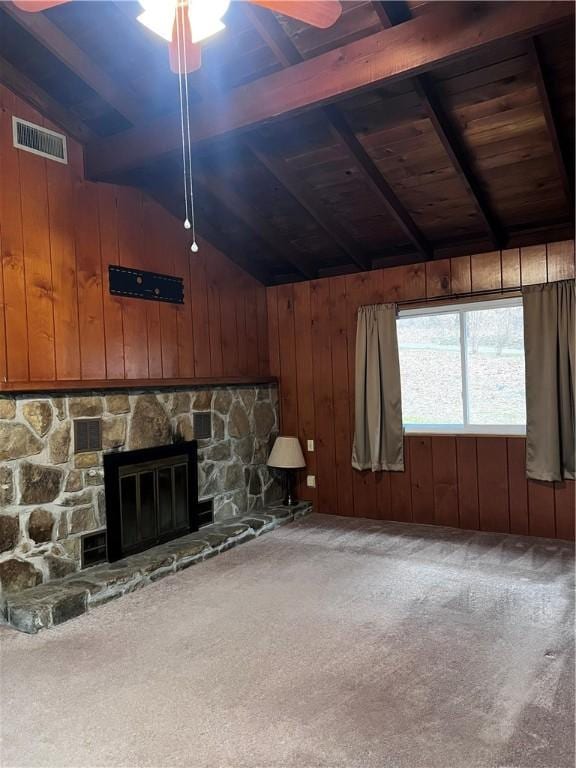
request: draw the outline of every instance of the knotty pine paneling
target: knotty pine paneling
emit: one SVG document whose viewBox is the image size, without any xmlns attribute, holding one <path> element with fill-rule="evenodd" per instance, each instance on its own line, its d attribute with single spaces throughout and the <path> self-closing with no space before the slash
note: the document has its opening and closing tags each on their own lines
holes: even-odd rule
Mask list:
<svg viewBox="0 0 576 768">
<path fill-rule="evenodd" d="M 310 285 L 309 281 L 293 284 L 294 318 L 295 335 L 298 340 L 296 359 L 297 398 L 298 406 L 298 427 L 297 432 L 305 449 L 309 439 L 315 439 L 315 402 L 314 397 L 310 396 L 314 389 L 313 378 L 313 357 L 312 346 Z M 308 458 L 308 469 L 311 474 L 316 474 L 316 452 L 306 454 Z M 300 473 L 298 490 L 301 496 L 305 483 L 305 473 Z"/>
<path fill-rule="evenodd" d="M 161 381 L 224 377 L 247 378 L 270 376 L 266 289 L 209 244 L 199 239 L 200 253 L 191 255 L 188 237 L 181 224 L 164 209 L 135 189 L 109 184 L 92 183 L 83 178 L 82 146 L 68 138 L 70 164 L 64 166 L 12 148 L 12 115 L 52 128 L 41 115 L 0 85 L 0 389 L 73 383 L 75 389 L 82 381 L 106 383 Z M 112 263 L 183 277 L 186 303 L 182 306 L 110 296 L 107 269 Z"/>
<path fill-rule="evenodd" d="M 317 485 L 319 508 L 332 508 L 335 514 L 339 512 L 338 502 L 335 439 L 334 399 L 332 355 L 332 345 L 330 317 L 330 282 L 323 280 L 314 280 L 310 285 L 311 317 L 310 328 L 314 350 L 313 383 L 316 402 L 315 413 L 315 447 L 318 476 L 321 480 Z M 282 396 L 282 425 L 284 422 L 284 396 Z M 285 349 L 284 343 L 280 352 L 283 354 Z"/>
<path fill-rule="evenodd" d="M 24 265 L 24 280 L 26 295 L 26 320 L 28 328 L 29 366 L 31 380 L 51 380 L 55 378 L 55 345 L 50 248 L 50 239 L 43 234 L 49 232 L 48 199 L 46 172 L 46 161 L 30 153 L 19 153 L 20 187 L 20 201 L 22 221 L 22 234 Z M 33 121 L 34 117 L 33 110 L 29 107 L 21 113 L 23 118 Z"/>
<path fill-rule="evenodd" d="M 107 379 L 106 370 L 104 309 L 103 306 L 104 284 L 103 272 L 108 268 L 102 262 L 99 226 L 97 193 L 97 186 L 79 179 L 75 183 L 75 232 L 77 275 L 77 295 L 81 372 L 81 379 Z M 143 355 L 147 354 L 143 341 L 143 330 L 142 325 L 139 330 L 139 343 Z M 123 324 L 127 327 L 126 316 L 136 302 L 126 302 Z M 28 354 L 32 362 L 32 351 Z M 46 376 L 43 381 L 49 380 Z"/>
<path fill-rule="evenodd" d="M 448 525 L 475 530 L 499 531 L 569 539 L 574 537 L 574 482 L 536 483 L 525 479 L 525 438 L 492 436 L 407 436 L 405 440 L 405 473 L 356 472 L 350 463 L 354 426 L 354 356 L 357 308 L 363 304 L 437 297 L 475 291 L 495 291 L 548 280 L 552 281 L 575 277 L 573 240 L 378 270 L 267 289 L 270 372 L 280 377 L 281 411 L 284 433 L 297 432 L 305 449 L 308 438 L 316 441 L 316 453 L 306 453 L 309 473 L 316 475 L 316 489 L 306 487 L 304 472 L 299 479 L 300 496 L 313 501 L 318 511 L 331 514 Z"/>
<path fill-rule="evenodd" d="M 434 522 L 444 525 L 458 527 L 459 523 L 456 438 L 452 436 L 435 436 L 431 441 L 433 486 L 434 496 Z"/>
<path fill-rule="evenodd" d="M 98 208 L 101 262 L 105 279 L 103 294 L 104 328 L 106 367 L 107 379 L 112 380 L 123 380 L 126 374 L 124 348 L 123 309 L 123 301 L 120 297 L 109 294 L 107 269 L 108 265 L 120 265 L 117 221 L 118 211 L 116 188 L 109 189 L 106 185 L 99 185 L 98 190 Z"/>
<path fill-rule="evenodd" d="M 17 153 L 8 149 L 12 147 L 12 130 L 11 115 L 17 108 L 17 99 L 9 91 L 1 89 L 4 113 L 0 111 L 0 243 L 2 260 L 5 330 L 5 353 L 3 357 L 4 370 L 0 372 L 3 381 L 9 375 L 16 380 L 28 380 L 30 375 L 28 360 L 28 332 L 26 290 L 24 264 L 24 249 L 22 227 L 22 212 L 20 200 L 20 168 Z"/>
</svg>

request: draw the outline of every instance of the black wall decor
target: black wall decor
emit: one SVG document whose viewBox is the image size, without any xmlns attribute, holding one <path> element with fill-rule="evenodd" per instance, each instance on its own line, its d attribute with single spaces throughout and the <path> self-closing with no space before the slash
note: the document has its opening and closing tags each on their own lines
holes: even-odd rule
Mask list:
<svg viewBox="0 0 576 768">
<path fill-rule="evenodd" d="M 181 278 L 119 266 L 109 265 L 109 282 L 111 294 L 157 301 L 161 301 L 180 304 L 184 304 L 184 293 L 183 282 Z"/>
</svg>

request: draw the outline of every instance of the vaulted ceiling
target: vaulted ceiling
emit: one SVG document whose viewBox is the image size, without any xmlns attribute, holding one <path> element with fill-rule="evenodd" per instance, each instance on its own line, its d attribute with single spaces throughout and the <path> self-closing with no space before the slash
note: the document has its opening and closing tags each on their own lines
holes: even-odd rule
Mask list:
<svg viewBox="0 0 576 768">
<path fill-rule="evenodd" d="M 314 29 L 241 2 L 233 2 L 226 18 L 227 30 L 205 45 L 202 70 L 191 75 L 195 195 L 199 230 L 209 240 L 265 283 L 275 283 L 564 237 L 573 235 L 574 101 L 574 35 L 571 3 L 518 2 L 512 3 L 348 2 L 338 23 L 328 30 Z M 137 23 L 138 2 L 74 2 L 40 14 L 21 13 L 9 2 L 0 3 L 0 79 L 86 145 L 87 170 L 90 178 L 119 181 L 142 187 L 180 217 L 183 212 L 178 124 L 178 81 L 169 70 L 165 44 Z"/>
</svg>

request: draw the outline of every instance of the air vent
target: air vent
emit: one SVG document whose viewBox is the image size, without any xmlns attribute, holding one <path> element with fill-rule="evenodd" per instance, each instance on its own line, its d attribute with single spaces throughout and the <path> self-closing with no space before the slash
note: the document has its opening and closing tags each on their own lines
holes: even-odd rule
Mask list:
<svg viewBox="0 0 576 768">
<path fill-rule="evenodd" d="M 81 567 L 84 568 L 106 561 L 107 557 L 106 548 L 106 531 L 100 531 L 82 537 L 81 544 Z"/>
<path fill-rule="evenodd" d="M 101 419 L 76 419 L 74 422 L 74 449 L 75 453 L 96 451 L 101 450 L 102 445 L 101 430 Z"/>
<path fill-rule="evenodd" d="M 211 425 L 212 421 L 212 417 L 211 412 L 199 412 L 193 414 L 193 430 L 194 438 L 198 440 L 205 439 L 210 439 L 212 436 L 212 429 Z"/>
<path fill-rule="evenodd" d="M 66 136 L 13 116 L 13 143 L 16 148 L 62 163 L 67 164 L 67 151 Z"/>
<path fill-rule="evenodd" d="M 214 523 L 214 514 L 213 497 L 207 497 L 199 500 L 198 501 L 197 511 L 199 528 Z"/>
</svg>

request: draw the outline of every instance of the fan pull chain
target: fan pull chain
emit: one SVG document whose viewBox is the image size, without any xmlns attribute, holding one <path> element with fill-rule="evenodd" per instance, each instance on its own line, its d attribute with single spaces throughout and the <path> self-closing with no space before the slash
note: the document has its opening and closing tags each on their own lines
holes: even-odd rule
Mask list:
<svg viewBox="0 0 576 768">
<path fill-rule="evenodd" d="M 193 240 L 191 250 L 194 254 L 199 250 L 196 240 L 195 217 L 192 171 L 192 161 L 190 123 L 189 96 L 187 73 L 187 63 L 185 31 L 180 19 L 179 4 L 176 10 L 176 25 L 178 69 L 181 137 L 182 147 L 183 181 L 185 212 L 184 228 L 188 230 L 192 229 Z"/>
<path fill-rule="evenodd" d="M 198 252 L 198 246 L 196 240 L 195 213 L 192 167 L 192 147 L 190 125 L 190 117 L 189 94 L 187 70 L 187 49 L 184 43 L 184 72 L 185 94 L 186 121 L 187 135 L 188 166 L 189 176 L 189 191 L 191 215 L 192 223 L 191 221 L 193 240 L 191 247 L 191 252 Z"/>
<path fill-rule="evenodd" d="M 182 152 L 183 174 L 184 201 L 185 205 L 185 216 L 184 227 L 188 230 L 190 226 L 188 205 L 187 180 L 185 142 L 183 103 L 182 68 L 181 42 L 180 19 L 180 15 L 176 7 L 176 28 L 177 46 L 178 68 L 179 101 L 180 111 L 181 140 Z"/>
</svg>

